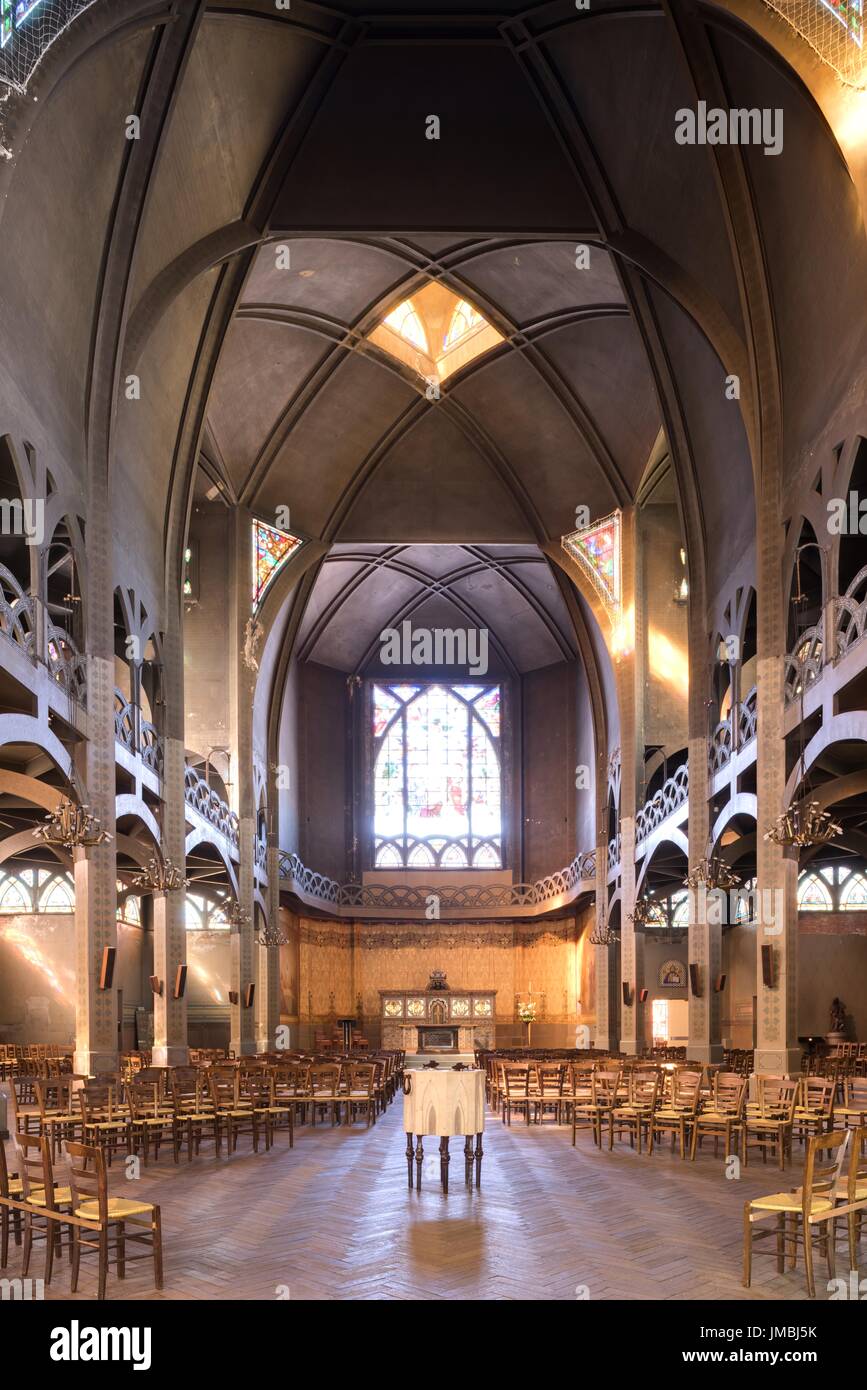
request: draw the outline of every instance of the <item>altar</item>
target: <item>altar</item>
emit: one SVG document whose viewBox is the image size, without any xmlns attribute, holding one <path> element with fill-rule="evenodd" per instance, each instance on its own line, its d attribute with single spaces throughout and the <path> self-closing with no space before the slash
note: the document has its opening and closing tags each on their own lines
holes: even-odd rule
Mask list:
<svg viewBox="0 0 867 1390">
<path fill-rule="evenodd" d="M 404 990 L 381 990 L 381 1044 L 383 1048 L 426 1054 L 470 1053 L 476 1048 L 494 1048 L 496 990 L 463 990 L 440 987 L 414 991 Z"/>
</svg>

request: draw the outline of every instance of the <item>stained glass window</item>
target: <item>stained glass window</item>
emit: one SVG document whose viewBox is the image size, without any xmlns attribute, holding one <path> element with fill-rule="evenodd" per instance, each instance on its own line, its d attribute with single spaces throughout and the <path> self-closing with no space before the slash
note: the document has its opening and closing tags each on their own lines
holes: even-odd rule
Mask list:
<svg viewBox="0 0 867 1390">
<path fill-rule="evenodd" d="M 42 4 L 44 0 L 0 0 L 0 46 L 5 47 L 15 31 L 25 21 L 28 16 Z"/>
<path fill-rule="evenodd" d="M 38 911 L 46 913 L 64 913 L 73 912 L 75 908 L 74 888 L 66 877 L 50 877 L 40 891 L 38 903 Z"/>
<path fill-rule="evenodd" d="M 565 550 L 586 572 L 608 607 L 618 607 L 621 597 L 621 515 L 619 511 L 585 528 L 564 537 L 562 543 Z"/>
<path fill-rule="evenodd" d="M 485 323 L 481 315 L 465 300 L 461 300 L 455 308 L 443 342 L 443 347 L 447 348 L 453 345 L 475 328 Z"/>
<path fill-rule="evenodd" d="M 394 332 L 424 352 L 428 352 L 427 337 L 420 318 L 410 299 L 402 303 L 387 316 L 384 321 Z"/>
<path fill-rule="evenodd" d="M 502 855 L 499 686 L 452 685 L 374 685 L 372 698 L 374 837 L 375 867 L 454 868 L 502 866 Z"/>
<path fill-rule="evenodd" d="M 0 913 L 30 913 L 32 909 L 32 903 L 24 885 L 23 886 L 15 876 L 3 876 L 0 880 Z"/>
<path fill-rule="evenodd" d="M 797 901 L 799 911 L 813 911 L 832 910 L 832 900 L 830 891 L 822 879 L 813 874 L 806 874 L 801 877 L 798 888 Z"/>
<path fill-rule="evenodd" d="M 842 910 L 867 910 L 867 877 L 861 873 L 852 873 L 848 878 L 841 895 L 840 906 Z"/>
<path fill-rule="evenodd" d="M 259 604 L 266 589 L 276 573 L 302 543 L 300 539 L 290 533 L 279 530 L 259 520 L 254 520 L 253 526 L 253 607 Z"/>
</svg>

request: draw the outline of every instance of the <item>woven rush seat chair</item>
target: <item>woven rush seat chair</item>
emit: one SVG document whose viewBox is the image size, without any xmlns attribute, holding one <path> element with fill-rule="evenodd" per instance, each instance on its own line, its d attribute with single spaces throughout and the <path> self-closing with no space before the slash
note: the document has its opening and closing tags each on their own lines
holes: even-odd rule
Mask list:
<svg viewBox="0 0 867 1390">
<path fill-rule="evenodd" d="M 634 1069 L 629 1073 L 627 1099 L 625 1103 L 618 1102 L 608 1112 L 608 1122 L 609 1152 L 613 1149 L 615 1133 L 619 1139 L 625 1130 L 629 1138 L 630 1147 L 636 1147 L 638 1153 L 642 1153 L 642 1137 L 644 1129 L 649 1127 L 657 1104 L 661 1081 L 658 1069 L 645 1070 Z"/>
<path fill-rule="evenodd" d="M 844 1098 L 842 1102 L 834 1105 L 834 1115 L 835 1121 L 840 1121 L 852 1128 L 862 1128 L 867 1127 L 867 1078 L 854 1077 L 847 1080 L 844 1087 Z"/>
<path fill-rule="evenodd" d="M 193 1154 L 198 1156 L 202 1142 L 208 1137 L 214 1140 L 216 1154 L 220 1149 L 219 1116 L 214 1107 L 207 1078 L 198 1067 L 183 1068 L 179 1067 L 172 1071 L 171 1083 L 179 1149 L 186 1142 L 187 1160 L 192 1162 Z"/>
<path fill-rule="evenodd" d="M 767 1162 L 768 1153 L 775 1154 L 781 1171 L 785 1166 L 786 1156 L 791 1153 L 792 1130 L 800 1082 L 783 1078 L 758 1076 L 758 1101 L 746 1103 L 742 1131 L 741 1155 L 743 1164 L 747 1166 L 751 1139 L 761 1150 L 763 1163 Z"/>
<path fill-rule="evenodd" d="M 85 1144 L 97 1144 L 107 1151 L 109 1165 L 115 1152 L 130 1153 L 132 1148 L 129 1110 L 121 1102 L 119 1089 L 114 1083 L 88 1082 L 77 1091 L 82 1114 L 82 1133 Z"/>
<path fill-rule="evenodd" d="M 595 1144 L 601 1149 L 602 1126 L 611 1110 L 618 1102 L 618 1095 L 621 1085 L 622 1071 L 618 1068 L 611 1070 L 600 1069 L 591 1073 L 590 1094 L 588 1100 L 576 1096 L 572 1103 L 572 1130 L 571 1143 L 575 1146 L 579 1120 L 583 1119 L 586 1123 L 580 1127 L 591 1128 Z"/>
<path fill-rule="evenodd" d="M 342 1096 L 342 1101 L 345 1106 L 346 1124 L 351 1126 L 354 1118 L 360 1111 L 364 1111 L 367 1128 L 376 1123 L 377 1100 L 375 1091 L 376 1069 L 372 1063 L 348 1064 L 345 1073 L 345 1090 Z"/>
<path fill-rule="evenodd" d="M 64 1150 L 68 1164 L 72 1214 L 82 1223 L 72 1225 L 72 1259 L 71 1290 L 74 1294 L 78 1289 L 81 1255 L 88 1250 L 98 1254 L 98 1299 L 104 1299 L 109 1269 L 113 1259 L 119 1279 L 124 1280 L 128 1261 L 153 1258 L 155 1288 L 160 1289 L 164 1286 L 160 1206 L 126 1197 L 114 1197 L 109 1194 L 105 1153 L 101 1147 L 68 1141 Z M 129 1246 L 148 1246 L 149 1254 L 129 1255 Z"/>
<path fill-rule="evenodd" d="M 755 1241 L 764 1237 L 775 1237 L 777 1271 L 783 1274 L 788 1259 L 791 1268 L 795 1267 L 798 1247 L 803 1248 L 808 1297 L 815 1298 L 815 1284 L 813 1268 L 813 1228 L 818 1228 L 820 1252 L 826 1259 L 829 1279 L 835 1275 L 835 1238 L 837 1213 L 845 1210 L 838 1197 L 840 1175 L 851 1136 L 850 1131 L 839 1130 L 815 1135 L 808 1140 L 803 1183 L 800 1188 L 752 1199 L 744 1206 L 744 1262 L 743 1285 L 750 1288 Z M 858 1143 L 851 1146 L 846 1184 L 846 1197 L 857 1188 Z M 774 1229 L 754 1232 L 754 1225 L 770 1219 L 776 1220 Z M 867 1197 L 862 1205 L 867 1209 Z"/>
<path fill-rule="evenodd" d="M 667 1088 L 668 1094 L 662 1100 L 650 1118 L 648 1152 L 652 1154 L 657 1136 L 661 1138 L 670 1134 L 672 1152 L 677 1139 L 681 1159 L 686 1158 L 687 1136 L 698 1112 L 702 1075 L 700 1071 L 677 1070 L 671 1074 Z"/>
<path fill-rule="evenodd" d="M 211 1072 L 209 1078 L 210 1094 L 216 1118 L 216 1152 L 219 1157 L 221 1150 L 221 1134 L 225 1131 L 227 1152 L 229 1156 L 236 1151 L 238 1137 L 248 1133 L 252 1138 L 254 1152 L 258 1152 L 262 1120 L 252 1107 L 249 1097 L 242 1097 L 240 1091 L 240 1075 L 236 1068 L 230 1074 Z M 266 1143 L 270 1148 L 270 1128 L 266 1125 Z"/>
<path fill-rule="evenodd" d="M 819 1076 L 802 1076 L 800 1083 L 800 1088 L 793 1115 L 793 1135 L 803 1142 L 812 1135 L 830 1131 L 833 1127 L 833 1106 L 836 1090 L 836 1083 L 832 1080 Z"/>
<path fill-rule="evenodd" d="M 248 1093 L 253 1109 L 265 1129 L 266 1151 L 272 1146 L 274 1129 L 279 1128 L 281 1120 L 289 1133 L 289 1147 L 294 1147 L 294 1107 L 291 1101 L 281 1101 L 276 1092 L 275 1077 L 273 1071 L 250 1079 Z"/>
<path fill-rule="evenodd" d="M 516 1110 L 524 1114 L 526 1125 L 530 1124 L 530 1108 L 533 1103 L 530 1090 L 531 1084 L 531 1067 L 528 1063 L 500 1062 L 500 1101 L 503 1125 L 511 1126 L 512 1111 Z"/>
<path fill-rule="evenodd" d="M 180 1142 L 177 1118 L 173 1107 L 167 1108 L 165 1101 L 160 1099 L 160 1085 L 156 1082 L 142 1082 L 137 1080 L 126 1085 L 126 1096 L 130 1119 L 131 1144 L 134 1150 L 141 1145 L 145 1164 L 148 1162 L 151 1144 L 154 1150 L 154 1158 L 158 1162 L 161 1143 L 165 1140 L 171 1141 L 174 1162 L 178 1163 Z"/>
<path fill-rule="evenodd" d="M 712 1097 L 701 1105 L 693 1121 L 689 1154 L 691 1161 L 695 1161 L 696 1154 L 704 1138 L 714 1138 L 714 1157 L 717 1157 L 719 1140 L 723 1139 L 723 1156 L 727 1158 L 735 1152 L 733 1140 L 739 1142 L 748 1082 L 739 1072 L 719 1072 L 714 1075 Z"/>
<path fill-rule="evenodd" d="M 75 1092 L 87 1079 L 81 1076 L 66 1076 L 39 1081 L 36 1086 L 36 1097 L 39 1110 L 40 1132 L 48 1136 L 51 1147 L 52 1160 L 56 1160 L 62 1140 L 80 1137 L 83 1123 L 81 1109 L 75 1098 Z"/>
</svg>

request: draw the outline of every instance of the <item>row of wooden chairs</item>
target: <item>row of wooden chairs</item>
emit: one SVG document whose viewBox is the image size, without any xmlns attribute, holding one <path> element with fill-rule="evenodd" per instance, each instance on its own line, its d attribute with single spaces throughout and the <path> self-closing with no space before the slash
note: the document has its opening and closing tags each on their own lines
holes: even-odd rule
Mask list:
<svg viewBox="0 0 867 1390">
<path fill-rule="evenodd" d="M 63 1232 L 67 1231 L 72 1294 L 78 1290 L 82 1252 L 95 1252 L 98 1257 L 98 1299 L 104 1299 L 109 1266 L 114 1263 L 119 1279 L 125 1278 L 127 1263 L 135 1259 L 152 1258 L 156 1289 L 163 1287 L 161 1214 L 159 1206 L 132 1198 L 110 1196 L 104 1148 L 70 1140 L 65 1142 L 66 1173 L 60 1181 L 56 1180 L 49 1137 L 17 1135 L 15 1144 L 16 1170 L 9 1172 L 4 1145 L 0 1142 L 0 1269 L 6 1270 L 9 1261 L 10 1227 L 14 1233 L 15 1245 L 22 1248 L 22 1277 L 28 1277 L 34 1243 L 44 1243 L 44 1283 L 51 1284 L 56 1256 L 62 1254 Z M 133 1255 L 129 1248 L 148 1247 L 145 1254 Z"/>
</svg>

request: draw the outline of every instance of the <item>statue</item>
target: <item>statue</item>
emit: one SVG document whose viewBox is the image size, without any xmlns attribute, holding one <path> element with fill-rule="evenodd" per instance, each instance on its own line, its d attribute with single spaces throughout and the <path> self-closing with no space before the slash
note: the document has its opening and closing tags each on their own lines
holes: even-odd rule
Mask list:
<svg viewBox="0 0 867 1390">
<path fill-rule="evenodd" d="M 429 981 L 427 986 L 428 990 L 448 990 L 448 986 L 445 971 L 433 970 L 430 975 Z"/>
<path fill-rule="evenodd" d="M 834 998 L 831 1005 L 830 1014 L 831 1032 L 837 1034 L 845 1034 L 846 1028 L 846 1013 L 844 1003 L 838 998 Z"/>
</svg>

